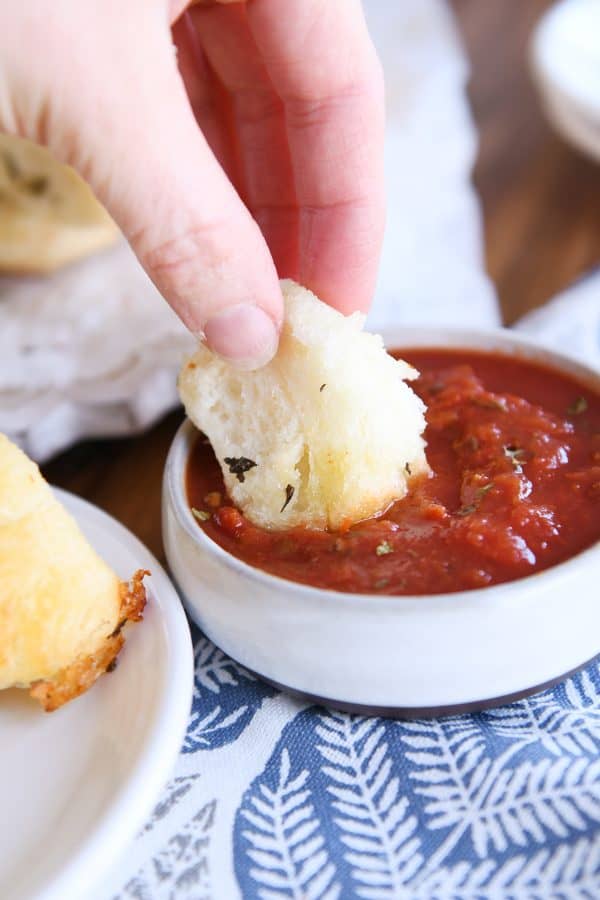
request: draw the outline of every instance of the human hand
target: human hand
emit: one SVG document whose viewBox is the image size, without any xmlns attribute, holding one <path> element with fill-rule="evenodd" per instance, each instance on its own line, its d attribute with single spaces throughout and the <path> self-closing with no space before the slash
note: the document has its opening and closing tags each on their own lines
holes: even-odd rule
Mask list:
<svg viewBox="0 0 600 900">
<path fill-rule="evenodd" d="M 381 71 L 365 26 L 359 0 L 222 0 L 188 5 L 188 0 L 54 0 L 51 11 L 37 0 L 21 0 L 0 9 L 0 129 L 47 145 L 59 159 L 73 166 L 87 180 L 120 227 L 158 288 L 191 331 L 204 337 L 211 348 L 238 365 L 253 367 L 266 363 L 275 351 L 283 311 L 278 276 L 295 278 L 342 312 L 369 308 L 383 232 L 383 96 Z"/>
</svg>

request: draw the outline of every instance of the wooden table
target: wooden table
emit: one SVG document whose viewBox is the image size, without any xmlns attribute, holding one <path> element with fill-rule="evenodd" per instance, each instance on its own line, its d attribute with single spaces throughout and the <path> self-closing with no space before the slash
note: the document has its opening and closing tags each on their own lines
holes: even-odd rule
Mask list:
<svg viewBox="0 0 600 900">
<path fill-rule="evenodd" d="M 489 271 L 496 284 L 507 324 L 524 312 L 543 303 L 600 260 L 600 167 L 586 160 L 553 135 L 543 119 L 527 70 L 526 47 L 534 22 L 550 4 L 549 0 L 529 0 L 525 3 L 502 0 L 451 0 L 472 62 L 471 99 L 481 142 L 475 181 L 483 202 Z M 129 527 L 159 558 L 163 559 L 160 531 L 160 491 L 162 470 L 171 438 L 182 416 L 174 412 L 145 435 L 129 440 L 86 442 L 61 455 L 44 468 L 48 480 L 95 502 Z"/>
</svg>

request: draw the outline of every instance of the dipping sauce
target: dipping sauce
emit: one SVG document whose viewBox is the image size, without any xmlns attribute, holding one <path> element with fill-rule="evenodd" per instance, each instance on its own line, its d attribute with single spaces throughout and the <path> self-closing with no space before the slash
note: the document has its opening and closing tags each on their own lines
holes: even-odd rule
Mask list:
<svg viewBox="0 0 600 900">
<path fill-rule="evenodd" d="M 342 534 L 298 528 L 285 531 L 269 531 L 251 524 L 228 500 L 217 461 L 207 440 L 201 435 L 191 451 L 187 469 L 187 496 L 199 526 L 224 549 L 249 564 L 286 579 L 337 591 L 396 595 L 456 592 L 509 581 L 543 570 L 570 557 L 600 539 L 600 397 L 567 376 L 525 360 L 493 354 L 464 351 L 419 349 L 396 352 L 420 371 L 420 378 L 410 384 L 428 406 L 426 437 L 431 476 L 413 480 L 409 494 L 377 517 L 357 524 Z"/>
</svg>

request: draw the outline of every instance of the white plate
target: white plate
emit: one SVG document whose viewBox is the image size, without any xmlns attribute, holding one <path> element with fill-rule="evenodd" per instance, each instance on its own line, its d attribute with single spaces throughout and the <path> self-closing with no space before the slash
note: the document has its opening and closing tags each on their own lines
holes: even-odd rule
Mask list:
<svg viewBox="0 0 600 900">
<path fill-rule="evenodd" d="M 45 713 L 23 691 L 0 692 L 0 795 L 2 806 L 0 834 L 0 897 L 12 900 L 67 900 L 88 895 L 91 887 L 141 826 L 170 772 L 180 748 L 190 710 L 193 680 L 193 654 L 188 625 L 177 594 L 159 563 L 133 535 L 111 517 L 82 500 L 57 489 L 56 494 L 74 516 L 86 537 L 123 580 L 140 568 L 148 568 L 153 574 L 146 581 L 149 597 L 143 622 L 130 629 L 115 672 L 100 679 L 91 691 L 50 715 Z"/>
</svg>

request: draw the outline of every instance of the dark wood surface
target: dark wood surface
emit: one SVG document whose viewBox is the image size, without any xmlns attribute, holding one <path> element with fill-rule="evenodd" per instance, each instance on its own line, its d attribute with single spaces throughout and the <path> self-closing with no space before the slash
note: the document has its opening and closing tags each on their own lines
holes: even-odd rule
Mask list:
<svg viewBox="0 0 600 900">
<path fill-rule="evenodd" d="M 544 10 L 553 4 L 548 0 L 451 0 L 471 63 L 470 98 L 480 137 L 480 149 L 474 180 L 483 203 L 488 270 L 497 287 L 505 322 L 509 325 L 523 313 L 539 306 L 600 261 L 600 165 L 585 158 L 552 133 L 543 116 L 528 70 L 527 51 L 531 31 Z"/>
<path fill-rule="evenodd" d="M 480 136 L 480 151 L 474 179 L 482 200 L 485 223 L 488 271 L 496 283 L 506 323 L 511 323 L 524 312 L 540 305 L 600 261 L 600 167 L 584 158 L 553 135 L 544 120 L 527 70 L 527 44 L 532 28 L 544 9 L 550 5 L 549 0 L 451 0 L 471 63 L 470 97 Z M 163 465 L 172 436 L 182 416 L 175 412 L 146 434 L 129 440 L 86 442 L 59 456 L 44 468 L 49 480 L 98 504 L 130 528 L 159 558 L 163 559 L 160 531 L 160 489 Z"/>
</svg>

